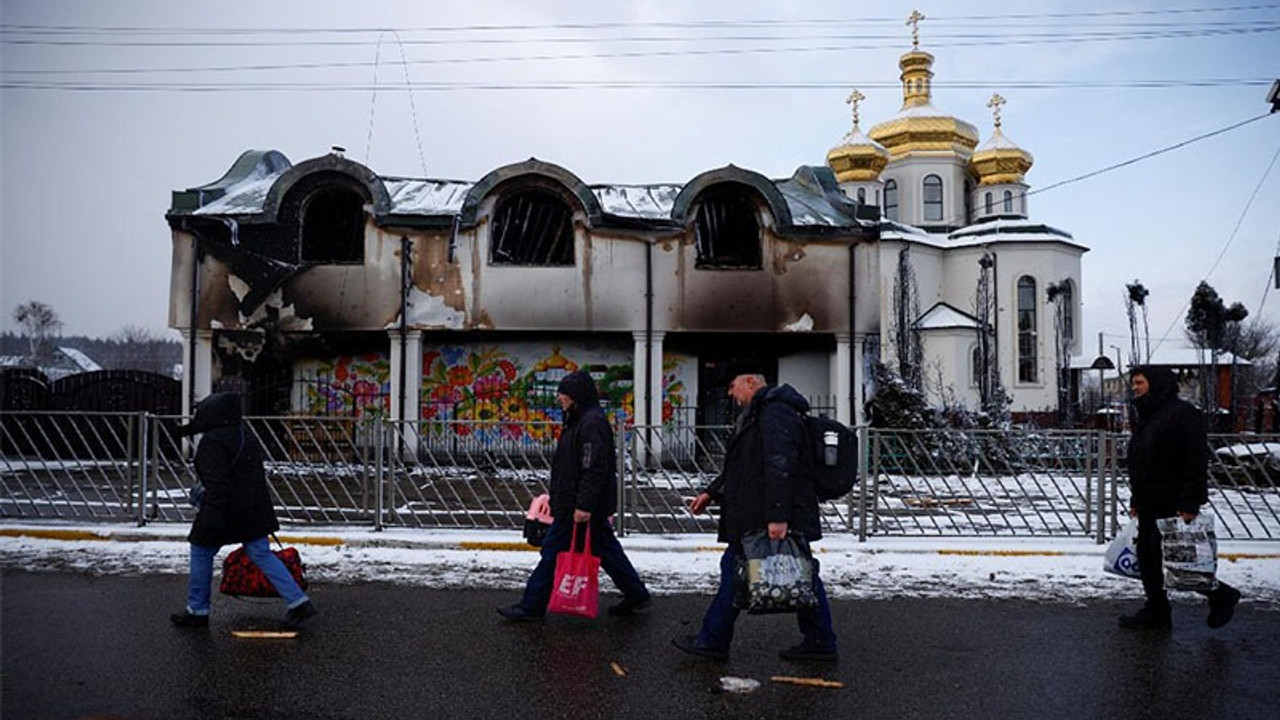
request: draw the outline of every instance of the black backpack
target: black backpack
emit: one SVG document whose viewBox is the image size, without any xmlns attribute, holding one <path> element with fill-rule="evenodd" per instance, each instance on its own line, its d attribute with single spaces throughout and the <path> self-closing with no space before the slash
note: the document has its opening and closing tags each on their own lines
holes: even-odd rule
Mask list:
<svg viewBox="0 0 1280 720">
<path fill-rule="evenodd" d="M 849 427 L 835 419 L 820 415 L 805 414 L 803 418 L 810 445 L 815 490 L 820 501 L 827 501 L 841 498 L 851 492 L 857 480 L 858 472 L 858 443 L 856 433 Z"/>
</svg>

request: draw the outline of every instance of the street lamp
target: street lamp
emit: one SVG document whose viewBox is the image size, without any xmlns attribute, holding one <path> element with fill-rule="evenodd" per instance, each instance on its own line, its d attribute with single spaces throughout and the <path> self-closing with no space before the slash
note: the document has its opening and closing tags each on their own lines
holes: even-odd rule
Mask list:
<svg viewBox="0 0 1280 720">
<path fill-rule="evenodd" d="M 1105 387 L 1105 370 L 1115 370 L 1116 366 L 1110 358 L 1104 354 L 1100 354 L 1091 364 L 1091 369 L 1096 369 L 1099 373 L 1099 393 L 1102 404 L 1101 410 L 1107 422 L 1107 429 L 1111 430 L 1110 409 Z"/>
</svg>

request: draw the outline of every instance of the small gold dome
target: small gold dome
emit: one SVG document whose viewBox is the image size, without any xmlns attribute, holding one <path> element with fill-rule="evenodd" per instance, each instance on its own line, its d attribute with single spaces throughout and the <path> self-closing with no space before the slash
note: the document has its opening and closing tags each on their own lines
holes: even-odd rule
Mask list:
<svg viewBox="0 0 1280 720">
<path fill-rule="evenodd" d="M 876 181 L 890 160 L 890 153 L 885 147 L 866 136 L 855 124 L 852 130 L 844 137 L 842 144 L 830 150 L 827 155 L 827 164 L 834 171 L 839 182 Z"/>
<path fill-rule="evenodd" d="M 975 151 L 969 162 L 970 168 L 979 180 L 979 186 L 1013 183 L 1023 183 L 1025 174 L 1033 165 L 1034 159 L 1030 153 L 1023 149 L 1003 135 L 1001 127 L 1001 107 L 1007 102 L 998 94 L 994 94 L 988 103 L 988 107 L 992 108 L 994 119 L 994 130 L 992 136 L 979 147 Z"/>
<path fill-rule="evenodd" d="M 1025 174 L 1035 162 L 1032 155 L 1015 144 L 1003 135 L 999 127 L 996 127 L 993 135 L 976 150 L 970 160 L 970 168 L 979 179 L 979 186 L 1010 183 L 1023 183 Z"/>
</svg>

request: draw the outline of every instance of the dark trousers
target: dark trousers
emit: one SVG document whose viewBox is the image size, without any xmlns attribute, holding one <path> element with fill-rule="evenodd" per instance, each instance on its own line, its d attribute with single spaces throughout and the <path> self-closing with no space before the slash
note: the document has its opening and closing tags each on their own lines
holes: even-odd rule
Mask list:
<svg viewBox="0 0 1280 720">
<path fill-rule="evenodd" d="M 1140 511 L 1138 515 L 1138 530 L 1136 542 L 1136 550 L 1141 578 L 1147 602 L 1153 609 L 1165 610 L 1170 607 L 1164 582 L 1163 558 L 1161 544 L 1162 537 L 1156 522 L 1162 516 Z M 1220 592 L 1229 587 L 1219 580 L 1215 591 L 1197 590 L 1199 594 L 1209 597 L 1214 592 Z"/>
<path fill-rule="evenodd" d="M 522 609 L 531 614 L 544 614 L 548 605 L 553 584 L 557 555 L 570 549 L 572 534 L 576 526 L 573 522 L 556 520 L 551 524 L 543 541 L 539 562 L 528 579 L 524 593 L 519 604 Z M 605 517 L 594 515 L 588 524 L 590 530 L 592 554 L 600 558 L 602 568 L 626 598 L 649 598 L 649 592 L 625 553 Z M 585 534 L 579 529 L 578 549 L 585 545 Z"/>
<path fill-rule="evenodd" d="M 698 639 L 702 645 L 727 650 L 732 642 L 736 621 L 742 611 L 734 605 L 736 579 L 735 574 L 736 559 L 741 554 L 741 545 L 732 542 L 722 556 L 720 582 L 717 592 L 705 615 Z M 837 637 L 834 631 L 827 595 L 818 572 L 820 565 L 814 557 L 814 589 L 818 604 L 816 608 L 796 612 L 797 622 L 805 644 L 812 647 L 833 651 L 837 651 Z"/>
</svg>

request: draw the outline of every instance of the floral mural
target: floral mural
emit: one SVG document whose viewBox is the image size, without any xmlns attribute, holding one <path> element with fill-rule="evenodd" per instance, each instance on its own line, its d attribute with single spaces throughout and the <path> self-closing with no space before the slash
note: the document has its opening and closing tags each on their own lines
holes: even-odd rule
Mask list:
<svg viewBox="0 0 1280 720">
<path fill-rule="evenodd" d="M 390 384 L 389 360 L 385 355 L 373 353 L 341 357 L 333 361 L 320 361 L 300 368 L 298 385 L 302 395 L 300 405 L 306 414 L 319 416 L 372 417 L 385 417 L 389 414 Z"/>
<path fill-rule="evenodd" d="M 448 432 L 462 436 L 477 436 L 482 441 L 501 439 L 539 443 L 557 437 L 563 413 L 556 401 L 556 386 L 566 374 L 579 370 L 588 371 L 595 379 L 610 421 L 632 423 L 634 400 L 630 355 L 622 351 L 572 349 L 528 343 L 512 343 L 501 346 L 459 346 L 432 348 L 423 354 L 421 418 L 433 433 Z M 680 378 L 680 358 L 670 358 L 664 362 L 664 423 L 684 401 L 684 385 Z"/>
</svg>

